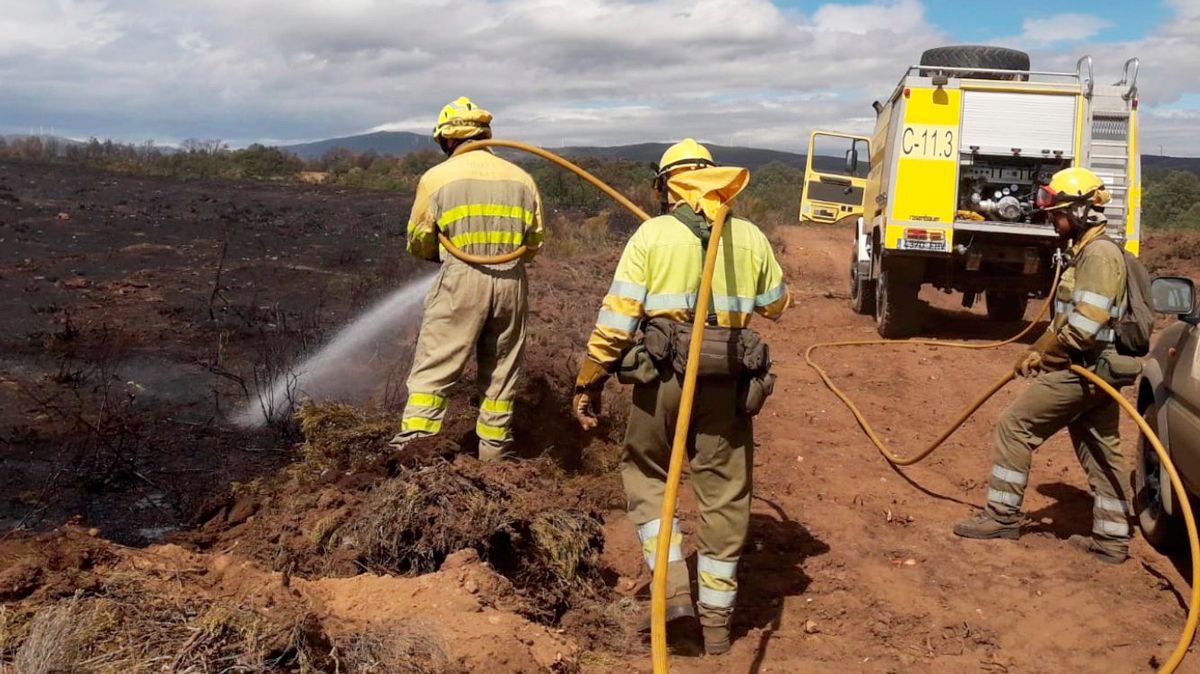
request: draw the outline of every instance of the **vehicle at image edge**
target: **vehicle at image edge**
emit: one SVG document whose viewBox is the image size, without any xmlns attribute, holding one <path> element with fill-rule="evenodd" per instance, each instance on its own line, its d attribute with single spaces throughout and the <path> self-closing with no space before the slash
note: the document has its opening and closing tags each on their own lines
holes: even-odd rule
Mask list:
<svg viewBox="0 0 1200 674">
<path fill-rule="evenodd" d="M 1152 295 L 1156 312 L 1178 316 L 1179 320 L 1158 332 L 1137 387 L 1137 407 L 1160 438 L 1191 499 L 1200 497 L 1200 328 L 1200 313 L 1196 310 L 1194 285 L 1190 279 L 1176 277 L 1154 279 Z M 1160 550 L 1167 551 L 1187 543 L 1181 510 L 1157 455 L 1144 437 L 1139 434 L 1134 469 L 1135 510 L 1139 525 L 1147 541 Z"/>
<path fill-rule="evenodd" d="M 1072 166 L 1088 167 L 1103 179 L 1113 198 L 1105 208 L 1111 236 L 1136 255 L 1139 251 L 1141 194 L 1137 120 L 1137 58 L 1126 60 L 1123 79 L 1110 86 L 1095 83 L 1090 56 L 1079 58 L 1075 73 L 1030 71 L 1027 53 L 998 47 L 960 46 L 926 50 L 919 65 L 911 66 L 885 103 L 876 102 L 877 124 L 868 145 L 869 165 L 850 268 L 851 306 L 856 312 L 875 316 L 879 333 L 886 338 L 908 337 L 919 326 L 919 287 L 928 283 L 945 292 L 960 291 L 968 309 L 983 295 L 990 318 L 1011 322 L 1023 319 L 1030 297 L 1044 297 L 1052 281 L 1061 243 L 1045 215 L 1033 206 L 1034 195 L 1058 170 Z M 844 134 L 845 172 L 856 173 L 860 138 Z"/>
</svg>

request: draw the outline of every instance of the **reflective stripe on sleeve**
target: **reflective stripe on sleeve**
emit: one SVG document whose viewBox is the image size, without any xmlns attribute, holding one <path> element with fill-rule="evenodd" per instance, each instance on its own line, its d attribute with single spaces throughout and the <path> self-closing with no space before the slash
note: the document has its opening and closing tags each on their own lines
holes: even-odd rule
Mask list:
<svg viewBox="0 0 1200 674">
<path fill-rule="evenodd" d="M 597 326 L 605 327 L 629 333 L 635 332 L 638 324 L 638 318 L 620 314 L 606 310 L 601 310 L 596 321 Z"/>
<path fill-rule="evenodd" d="M 1090 319 L 1078 312 L 1072 312 L 1068 320 L 1068 324 L 1078 329 L 1087 336 L 1094 336 L 1103 327 L 1102 323 Z"/>
<path fill-rule="evenodd" d="M 987 497 L 987 501 L 1009 506 L 1018 507 L 1021 505 L 1023 498 L 1019 495 L 998 490 L 993 488 L 989 488 Z"/>
<path fill-rule="evenodd" d="M 1075 291 L 1073 298 L 1076 303 L 1082 302 L 1096 307 L 1102 310 L 1109 311 L 1113 304 L 1113 300 L 1098 293 L 1083 290 Z"/>
<path fill-rule="evenodd" d="M 1099 331 L 1096 335 L 1096 340 L 1102 342 L 1115 342 L 1115 331 L 1110 328 L 1106 328 Z"/>
<path fill-rule="evenodd" d="M 646 288 L 638 284 L 625 281 L 614 280 L 609 290 L 609 294 L 635 300 L 642 303 L 646 297 Z"/>
<path fill-rule="evenodd" d="M 779 285 L 755 297 L 755 304 L 760 307 L 769 305 L 783 298 L 786 292 L 786 284 L 780 283 Z"/>
<path fill-rule="evenodd" d="M 999 465 L 994 465 L 992 471 L 992 475 L 1002 481 L 1011 484 L 1023 486 L 1027 484 L 1028 474 L 1008 469 Z"/>
</svg>

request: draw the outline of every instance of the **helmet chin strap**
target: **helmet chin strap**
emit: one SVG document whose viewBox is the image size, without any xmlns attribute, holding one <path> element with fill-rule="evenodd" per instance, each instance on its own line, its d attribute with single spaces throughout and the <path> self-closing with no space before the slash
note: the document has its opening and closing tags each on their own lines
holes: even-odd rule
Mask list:
<svg viewBox="0 0 1200 674">
<path fill-rule="evenodd" d="M 1092 210 L 1090 204 L 1084 203 L 1066 208 L 1066 212 L 1068 219 L 1071 224 L 1071 239 L 1078 240 L 1080 236 L 1091 228 L 1089 221 L 1088 216 Z"/>
</svg>

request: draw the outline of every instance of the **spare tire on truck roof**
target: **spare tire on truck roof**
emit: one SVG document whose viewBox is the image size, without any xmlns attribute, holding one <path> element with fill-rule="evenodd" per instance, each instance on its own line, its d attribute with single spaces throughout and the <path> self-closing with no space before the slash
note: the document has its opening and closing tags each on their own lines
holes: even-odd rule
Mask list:
<svg viewBox="0 0 1200 674">
<path fill-rule="evenodd" d="M 938 66 L 960 68 L 980 68 L 994 70 L 1011 70 L 1028 71 L 1030 67 L 1030 58 L 1027 52 L 1000 47 L 977 45 L 958 45 L 933 48 L 923 51 L 919 66 Z M 947 76 L 978 79 L 1007 80 L 1026 80 L 1029 76 L 983 72 L 947 72 Z M 920 76 L 930 76 L 939 71 L 932 69 L 927 70 L 923 68 L 920 72 Z"/>
</svg>

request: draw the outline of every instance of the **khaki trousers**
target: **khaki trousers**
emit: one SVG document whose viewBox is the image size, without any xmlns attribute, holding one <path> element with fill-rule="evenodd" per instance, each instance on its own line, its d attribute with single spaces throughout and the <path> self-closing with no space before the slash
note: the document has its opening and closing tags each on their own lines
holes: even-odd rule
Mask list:
<svg viewBox="0 0 1200 674">
<path fill-rule="evenodd" d="M 527 315 L 527 284 L 523 262 L 511 269 L 497 270 L 447 260 L 442 267 L 426 297 L 424 316 L 407 385 L 408 396 L 398 440 L 407 440 L 440 433 L 447 404 L 446 392 L 459 380 L 472 352 L 477 360 L 480 406 L 476 427 L 480 459 L 497 459 L 509 453 L 512 440 L 511 426 L 515 392 L 526 333 Z"/>
<path fill-rule="evenodd" d="M 751 500 L 753 437 L 751 418 L 737 413 L 737 382 L 731 378 L 704 378 L 698 383 L 688 442 L 692 486 L 699 508 L 698 551 L 699 609 L 702 625 L 727 625 L 737 592 L 736 569 L 748 532 Z M 671 448 L 680 403 L 682 376 L 668 371 L 656 383 L 635 385 L 626 436 L 622 472 L 629 514 L 638 529 L 649 566 L 654 567 L 654 556 Z M 691 592 L 686 573 L 670 573 L 668 596 Z M 682 561 L 682 537 L 675 521 L 669 562 Z"/>
<path fill-rule="evenodd" d="M 1030 470 L 1032 453 L 1051 436 L 1065 426 L 1068 430 L 1078 458 L 1086 473 L 1093 496 L 1093 534 L 1097 542 L 1119 548 L 1127 544 L 1130 534 L 1128 496 L 1131 492 L 1120 444 L 1118 404 L 1100 389 L 1073 372 L 1060 371 L 1043 374 L 1005 411 L 994 432 L 994 463 L 989 481 L 987 510 L 998 521 L 1013 523 L 1018 521 Z"/>
</svg>

